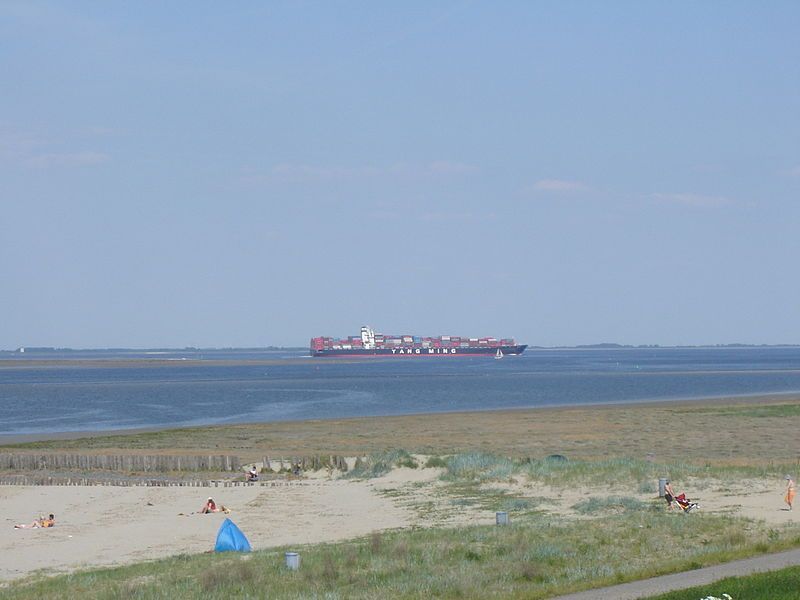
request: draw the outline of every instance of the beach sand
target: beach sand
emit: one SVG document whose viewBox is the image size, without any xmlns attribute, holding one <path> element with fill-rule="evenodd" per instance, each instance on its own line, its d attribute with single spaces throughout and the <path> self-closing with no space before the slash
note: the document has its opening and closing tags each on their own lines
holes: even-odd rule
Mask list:
<svg viewBox="0 0 800 600">
<path fill-rule="evenodd" d="M 0 532 L 0 581 L 21 578 L 43 568 L 55 573 L 79 568 L 129 563 L 187 553 L 200 553 L 212 550 L 219 525 L 228 516 L 244 531 L 255 550 L 288 545 L 296 549 L 304 544 L 350 539 L 389 529 L 494 523 L 495 513 L 485 508 L 455 504 L 442 490 L 438 469 L 397 469 L 382 477 L 366 481 L 319 478 L 274 486 L 218 488 L 0 486 L 0 510 L 4 516 Z M 762 519 L 774 525 L 796 522 L 796 513 L 782 510 L 782 489 L 780 481 L 749 480 L 722 486 L 719 481 L 691 497 L 701 503 L 701 511 Z M 578 501 L 622 493 L 619 489 L 593 489 L 589 494 L 582 490 L 535 485 L 525 480 L 491 486 L 538 499 L 540 509 L 559 518 L 584 518 L 572 508 Z M 58 524 L 52 529 L 14 530 L 13 525 L 55 511 Z M 191 514 L 202 506 L 209 494 L 232 510 L 231 514 Z M 645 501 L 654 501 L 654 495 L 622 492 Z M 695 518 L 675 510 L 675 518 Z"/>
<path fill-rule="evenodd" d="M 197 553 L 212 550 L 218 528 L 227 515 L 242 529 L 255 549 L 347 539 L 386 529 L 404 527 L 410 524 L 409 511 L 396 506 L 388 499 L 375 492 L 371 483 L 336 481 L 294 483 L 280 487 L 190 488 L 88 486 L 84 487 L 0 486 L 0 510 L 4 516 L 0 534 L 0 580 L 17 578 L 38 569 L 61 571 L 84 567 L 127 563 L 185 553 Z M 38 514 L 56 513 L 57 525 L 51 529 L 13 529 L 14 522 L 31 522 Z M 232 510 L 231 514 L 190 514 L 201 508 L 208 495 Z"/>
</svg>

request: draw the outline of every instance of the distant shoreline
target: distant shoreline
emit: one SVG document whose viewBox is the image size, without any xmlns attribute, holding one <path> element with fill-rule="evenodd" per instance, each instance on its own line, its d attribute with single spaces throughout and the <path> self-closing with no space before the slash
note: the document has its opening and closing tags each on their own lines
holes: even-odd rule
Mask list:
<svg viewBox="0 0 800 600">
<path fill-rule="evenodd" d="M 363 359 L 334 358 L 316 359 L 308 357 L 269 359 L 198 359 L 128 358 L 42 359 L 0 359 L 0 369 L 7 369 L 59 367 L 96 368 L 181 367 L 202 366 L 266 366 L 312 364 L 343 363 L 358 362 Z"/>
<path fill-rule="evenodd" d="M 307 348 L 269 348 L 256 349 L 240 348 L 212 349 L 198 349 L 190 348 L 165 350 L 103 349 L 84 350 L 70 349 L 58 349 L 34 351 L 35 357 L 14 351 L 0 351 L 0 369 L 52 368 L 135 368 L 158 367 L 237 366 L 318 365 L 341 363 L 355 363 L 379 360 L 396 360 L 392 357 L 371 356 L 313 357 L 307 354 L 288 357 L 242 358 L 236 357 L 236 353 L 257 352 L 308 352 Z M 800 345 L 748 345 L 744 344 L 681 346 L 596 344 L 590 345 L 548 347 L 540 346 L 528 346 L 527 355 L 542 351 L 651 350 L 730 350 L 788 349 L 800 348 Z M 67 354 L 72 353 L 130 352 L 161 353 L 230 352 L 231 356 L 208 358 L 190 356 L 165 358 L 157 356 L 149 357 L 94 357 L 90 356 L 76 357 L 58 356 L 50 359 L 46 356 L 51 352 L 55 354 L 61 352 Z"/>
</svg>

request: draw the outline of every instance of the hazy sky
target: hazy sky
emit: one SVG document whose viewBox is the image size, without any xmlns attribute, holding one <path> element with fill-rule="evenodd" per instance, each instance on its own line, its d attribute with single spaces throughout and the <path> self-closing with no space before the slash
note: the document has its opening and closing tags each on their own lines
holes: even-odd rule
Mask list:
<svg viewBox="0 0 800 600">
<path fill-rule="evenodd" d="M 386 333 L 512 336 L 533 345 L 596 343 L 800 343 L 800 3 L 794 2 L 281 2 L 41 2 L 0 0 L 0 348 L 35 346 L 105 347 L 306 345 L 312 335 L 349 335 L 367 323 Z"/>
</svg>

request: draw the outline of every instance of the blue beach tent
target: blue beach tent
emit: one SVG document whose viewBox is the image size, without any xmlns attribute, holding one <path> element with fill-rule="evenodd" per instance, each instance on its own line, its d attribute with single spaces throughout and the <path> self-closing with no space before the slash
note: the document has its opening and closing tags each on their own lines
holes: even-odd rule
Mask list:
<svg viewBox="0 0 800 600">
<path fill-rule="evenodd" d="M 218 552 L 232 551 L 245 552 L 251 551 L 251 547 L 246 537 L 242 532 L 230 519 L 226 518 L 219 529 L 214 550 Z"/>
</svg>

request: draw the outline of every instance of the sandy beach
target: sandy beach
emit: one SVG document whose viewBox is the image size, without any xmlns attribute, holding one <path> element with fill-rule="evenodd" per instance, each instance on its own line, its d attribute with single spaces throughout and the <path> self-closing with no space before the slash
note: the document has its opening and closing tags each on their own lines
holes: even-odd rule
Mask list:
<svg viewBox="0 0 800 600">
<path fill-rule="evenodd" d="M 0 510 L 4 516 L 0 534 L 0 580 L 10 581 L 43 569 L 53 572 L 142 561 L 184 553 L 200 553 L 212 550 L 217 530 L 226 516 L 221 513 L 206 515 L 196 514 L 209 494 L 233 511 L 228 516 L 243 529 L 255 550 L 281 546 L 300 547 L 304 544 L 350 539 L 387 529 L 493 523 L 496 515 L 489 509 L 455 504 L 442 490 L 441 469 L 398 468 L 382 477 L 369 480 L 333 479 L 321 474 L 305 480 L 247 487 L 215 488 L 86 487 L 0 486 Z M 704 482 L 704 489 L 692 494 L 704 513 L 728 514 L 762 520 L 775 526 L 796 522 L 797 514 L 782 509 L 780 481 L 754 480 L 734 482 Z M 572 508 L 577 502 L 594 496 L 602 497 L 621 492 L 644 501 L 654 502 L 654 495 L 615 489 L 594 488 L 590 490 L 544 486 L 524 479 L 490 486 L 543 501 L 540 509 L 558 519 L 585 519 Z M 30 522 L 36 515 L 56 512 L 57 524 L 53 529 L 16 530 L 12 526 L 17 522 Z M 695 516 L 675 513 L 675 519 Z M 686 482 L 687 490 L 700 483 Z"/>
<path fill-rule="evenodd" d="M 14 579 L 39 569 L 62 571 L 83 567 L 119 564 L 163 557 L 183 553 L 197 553 L 212 550 L 219 526 L 226 517 L 223 513 L 197 514 L 209 494 L 232 510 L 229 517 L 240 526 L 255 549 L 346 539 L 383 529 L 405 527 L 411 523 L 408 512 L 375 492 L 371 483 L 333 481 L 329 482 L 303 482 L 281 487 L 189 488 L 46 487 L 0 486 L 0 508 L 4 517 L 0 535 L 0 579 Z M 13 529 L 15 522 L 30 522 L 36 515 L 56 512 L 57 526 L 51 529 Z"/>
</svg>

